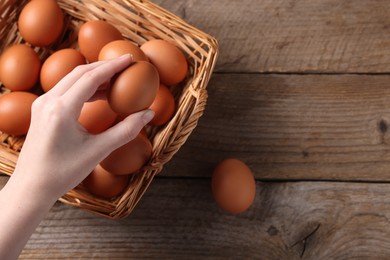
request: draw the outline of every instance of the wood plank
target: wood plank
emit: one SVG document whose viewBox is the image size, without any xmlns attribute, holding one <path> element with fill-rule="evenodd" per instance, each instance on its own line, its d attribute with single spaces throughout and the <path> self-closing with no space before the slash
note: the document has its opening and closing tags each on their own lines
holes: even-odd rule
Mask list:
<svg viewBox="0 0 390 260">
<path fill-rule="evenodd" d="M 327 0 L 245 0 L 241 1 L 221 0 L 194 0 L 180 1 L 154 0 L 152 1 L 171 11 L 196 27 L 214 36 L 219 40 L 221 53 L 215 71 L 234 72 L 333 72 L 339 73 L 372 72 L 390 72 L 390 61 L 387 56 L 390 51 L 390 22 L 388 18 L 388 11 L 390 7 L 390 2 L 386 0 L 361 0 L 349 1 Z"/>
<path fill-rule="evenodd" d="M 390 76 L 346 75 L 342 76 L 328 75 L 267 75 L 245 74 L 215 74 L 210 82 L 208 103 L 205 114 L 189 139 L 164 169 L 162 176 L 191 177 L 209 177 L 217 162 L 228 157 L 237 157 L 248 163 L 258 180 L 269 179 L 275 180 L 298 179 L 390 181 L 390 134 L 389 129 L 390 113 Z"/>
<path fill-rule="evenodd" d="M 303 179 L 310 180 L 319 179 L 390 181 L 390 90 L 389 86 L 390 76 L 346 75 L 278 75 L 238 74 L 215 74 L 211 80 L 209 88 L 209 98 L 205 113 L 195 130 L 181 149 L 167 165 L 162 175 L 171 176 L 209 177 L 216 163 L 228 157 L 237 157 L 248 163 L 258 179 Z"/>
<path fill-rule="evenodd" d="M 108 220 L 58 203 L 50 212 L 31 238 L 20 259 L 139 259 L 143 258 L 162 259 L 351 259 L 386 259 L 390 257 L 390 233 L 388 228 L 390 216 L 390 184 L 336 183 L 323 182 L 257 183 L 257 195 L 254 205 L 245 213 L 235 216 L 224 213 L 215 204 L 210 193 L 210 179 L 184 180 L 159 178 L 154 181 L 134 212 L 129 218 L 119 221 Z"/>
</svg>

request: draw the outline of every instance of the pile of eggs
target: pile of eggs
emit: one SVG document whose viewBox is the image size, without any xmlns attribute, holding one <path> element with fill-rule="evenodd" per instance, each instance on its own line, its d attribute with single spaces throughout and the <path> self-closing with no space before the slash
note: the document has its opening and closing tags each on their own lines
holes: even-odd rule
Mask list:
<svg viewBox="0 0 390 260">
<path fill-rule="evenodd" d="M 118 29 L 113 25 L 105 21 L 99 20 L 88 21 L 80 26 L 78 34 L 78 48 L 67 48 L 54 51 L 47 59 L 41 60 L 38 55 L 31 46 L 47 48 L 61 38 L 64 30 L 64 15 L 56 0 L 32 0 L 23 7 L 18 19 L 18 31 L 27 44 L 15 44 L 4 50 L 0 58 L 0 83 L 12 92 L 4 94 L 0 97 L 0 131 L 13 135 L 27 135 L 31 117 L 31 105 L 37 97 L 36 93 L 49 91 L 66 75 L 78 66 L 83 64 L 115 58 L 127 54 L 131 54 L 134 62 L 127 68 L 113 78 L 107 91 L 107 98 L 84 103 L 78 122 L 91 134 L 101 133 L 130 114 L 149 108 L 155 112 L 155 116 L 149 126 L 161 126 L 168 123 L 173 116 L 176 109 L 175 101 L 170 89 L 174 88 L 186 78 L 188 66 L 185 56 L 177 47 L 168 41 L 157 39 L 148 41 L 139 46 L 124 38 Z M 117 196 L 122 193 L 127 186 L 131 174 L 140 170 L 150 158 L 152 153 L 152 145 L 144 130 L 135 139 L 111 153 L 107 158 L 103 160 L 83 182 L 83 186 L 91 193 L 99 197 L 109 199 Z"/>
<path fill-rule="evenodd" d="M 134 62 L 112 80 L 105 99 L 84 103 L 78 122 L 91 134 L 99 134 L 132 113 L 148 108 L 155 112 L 155 116 L 149 124 L 153 126 L 162 126 L 171 119 L 176 110 L 174 98 L 170 90 L 186 78 L 188 67 L 185 56 L 175 45 L 163 40 L 149 40 L 139 47 L 123 37 L 119 30 L 107 22 L 98 20 L 85 22 L 78 30 L 78 49 L 70 48 L 57 50 L 42 62 L 31 46 L 49 47 L 63 35 L 64 17 L 62 11 L 55 0 L 31 0 L 21 11 L 18 21 L 19 33 L 28 44 L 17 44 L 9 47 L 0 56 L 0 83 L 12 92 L 0 96 L 0 131 L 14 135 L 25 135 L 29 127 L 31 116 L 31 105 L 37 97 L 37 87 L 42 92 L 48 92 L 66 75 L 76 67 L 83 64 L 115 58 L 130 53 Z M 153 147 L 144 129 L 134 140 L 114 151 L 98 165 L 82 184 L 90 193 L 102 198 L 109 199 L 116 197 L 126 189 L 131 174 L 140 170 L 151 157 Z M 234 215 L 246 211 L 254 201 L 256 189 L 253 173 L 245 163 L 236 159 L 227 159 L 218 164 L 212 175 L 212 193 L 215 200 L 222 209 Z"/>
</svg>

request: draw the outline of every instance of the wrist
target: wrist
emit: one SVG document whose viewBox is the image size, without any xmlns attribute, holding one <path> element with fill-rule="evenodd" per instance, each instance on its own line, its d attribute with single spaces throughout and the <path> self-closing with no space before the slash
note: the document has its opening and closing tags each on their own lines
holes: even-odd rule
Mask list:
<svg viewBox="0 0 390 260">
<path fill-rule="evenodd" d="M 45 188 L 43 184 L 36 180 L 30 180 L 30 178 L 23 178 L 27 176 L 14 172 L 3 189 L 3 193 L 6 193 L 6 198 L 15 203 L 25 203 L 30 205 L 31 207 L 38 208 L 41 210 L 49 210 L 51 206 L 55 203 L 58 198 L 54 194 L 50 189 Z"/>
<path fill-rule="evenodd" d="M 0 191 L 0 259 L 16 259 L 31 235 L 53 205 L 56 200 L 51 197 L 44 197 L 46 196 L 44 192 L 38 190 L 36 186 L 30 185 L 27 180 L 19 179 L 19 175 L 12 175 L 5 186 Z"/>
</svg>

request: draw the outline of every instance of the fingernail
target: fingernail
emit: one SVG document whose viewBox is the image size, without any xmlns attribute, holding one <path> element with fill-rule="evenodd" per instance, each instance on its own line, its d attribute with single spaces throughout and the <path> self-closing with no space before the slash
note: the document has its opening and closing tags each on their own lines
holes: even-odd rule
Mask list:
<svg viewBox="0 0 390 260">
<path fill-rule="evenodd" d="M 131 54 L 125 54 L 121 56 L 120 55 L 119 59 L 124 60 L 131 59 L 132 60 L 133 59 L 133 55 Z"/>
<path fill-rule="evenodd" d="M 144 123 L 144 125 L 148 124 L 153 118 L 155 114 L 156 113 L 152 110 L 147 110 L 143 113 L 142 118 L 142 119 Z"/>
</svg>

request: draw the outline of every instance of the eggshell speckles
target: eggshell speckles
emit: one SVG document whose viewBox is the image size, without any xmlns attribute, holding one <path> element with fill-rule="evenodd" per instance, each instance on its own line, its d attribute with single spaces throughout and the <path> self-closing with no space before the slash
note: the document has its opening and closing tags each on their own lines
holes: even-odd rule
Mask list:
<svg viewBox="0 0 390 260">
<path fill-rule="evenodd" d="M 233 214 L 237 214 L 243 212 L 249 208 L 254 201 L 256 190 L 256 186 L 253 174 L 247 165 L 241 161 L 236 159 L 226 159 L 219 164 L 215 169 L 212 176 L 212 193 L 214 198 L 219 206 L 226 211 Z"/>
</svg>

